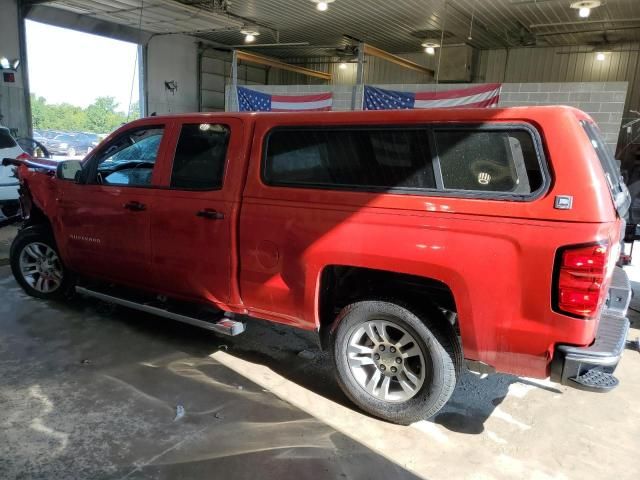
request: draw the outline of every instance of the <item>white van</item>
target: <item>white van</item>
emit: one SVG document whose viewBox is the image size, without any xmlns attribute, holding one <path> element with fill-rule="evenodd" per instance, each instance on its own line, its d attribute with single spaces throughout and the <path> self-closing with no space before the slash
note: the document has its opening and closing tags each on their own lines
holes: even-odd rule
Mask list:
<svg viewBox="0 0 640 480">
<path fill-rule="evenodd" d="M 19 185 L 18 179 L 14 176 L 14 167 L 10 166 L 0 166 L 0 213 L 7 217 L 13 216 L 18 211 L 19 203 L 18 187 Z M 25 153 L 12 137 L 8 128 L 0 126 L 0 162 L 5 158 L 16 158 Z"/>
</svg>

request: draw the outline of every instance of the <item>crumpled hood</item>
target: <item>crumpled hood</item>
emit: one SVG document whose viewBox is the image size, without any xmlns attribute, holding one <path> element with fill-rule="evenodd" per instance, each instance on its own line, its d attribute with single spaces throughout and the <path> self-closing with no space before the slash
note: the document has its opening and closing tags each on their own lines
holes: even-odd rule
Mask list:
<svg viewBox="0 0 640 480">
<path fill-rule="evenodd" d="M 18 158 L 14 159 L 10 158 L 6 158 L 2 159 L 2 166 L 7 166 L 11 165 L 21 167 L 19 166 L 24 166 L 29 168 L 40 169 L 44 170 L 48 172 L 56 172 L 57 166 L 61 160 L 57 160 L 41 158 L 34 158 L 24 155 L 23 158 Z"/>
</svg>

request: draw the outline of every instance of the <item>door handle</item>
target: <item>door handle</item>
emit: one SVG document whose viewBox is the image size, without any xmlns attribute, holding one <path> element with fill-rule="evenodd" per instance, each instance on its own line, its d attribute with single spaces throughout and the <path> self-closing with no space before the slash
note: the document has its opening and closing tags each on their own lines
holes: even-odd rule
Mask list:
<svg viewBox="0 0 640 480">
<path fill-rule="evenodd" d="M 139 202 L 135 201 L 131 201 L 125 204 L 124 203 L 124 208 L 128 209 L 132 211 L 142 211 L 146 209 L 145 205 Z"/>
<path fill-rule="evenodd" d="M 218 220 L 224 219 L 224 214 L 213 209 L 204 209 L 199 211 L 195 214 L 199 217 L 202 217 L 207 219 Z"/>
</svg>

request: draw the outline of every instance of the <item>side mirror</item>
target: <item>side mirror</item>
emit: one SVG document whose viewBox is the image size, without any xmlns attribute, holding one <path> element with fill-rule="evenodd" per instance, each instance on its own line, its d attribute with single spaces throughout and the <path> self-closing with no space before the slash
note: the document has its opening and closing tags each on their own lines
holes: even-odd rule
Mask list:
<svg viewBox="0 0 640 480">
<path fill-rule="evenodd" d="M 57 166 L 56 173 L 56 178 L 63 180 L 72 181 L 78 181 L 82 170 L 82 162 L 78 160 L 69 160 L 60 162 Z"/>
</svg>

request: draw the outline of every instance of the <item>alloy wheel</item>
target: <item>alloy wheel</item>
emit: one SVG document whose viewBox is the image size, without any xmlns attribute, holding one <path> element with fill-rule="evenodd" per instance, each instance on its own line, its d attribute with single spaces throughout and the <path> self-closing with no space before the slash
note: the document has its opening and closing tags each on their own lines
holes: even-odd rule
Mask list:
<svg viewBox="0 0 640 480">
<path fill-rule="evenodd" d="M 361 388 L 376 399 L 388 402 L 404 402 L 415 396 L 424 384 L 426 371 L 425 364 L 425 356 L 412 334 L 396 324 L 386 320 L 371 320 L 360 324 L 354 328 L 349 338 L 347 349 L 347 360 L 351 374 Z"/>
<path fill-rule="evenodd" d="M 53 248 L 41 242 L 34 242 L 26 245 L 20 255 L 19 261 L 20 271 L 24 279 L 29 285 L 33 289 L 41 293 L 52 293 L 59 289 L 62 283 L 64 273 L 62 265 L 57 254 Z"/>
</svg>

